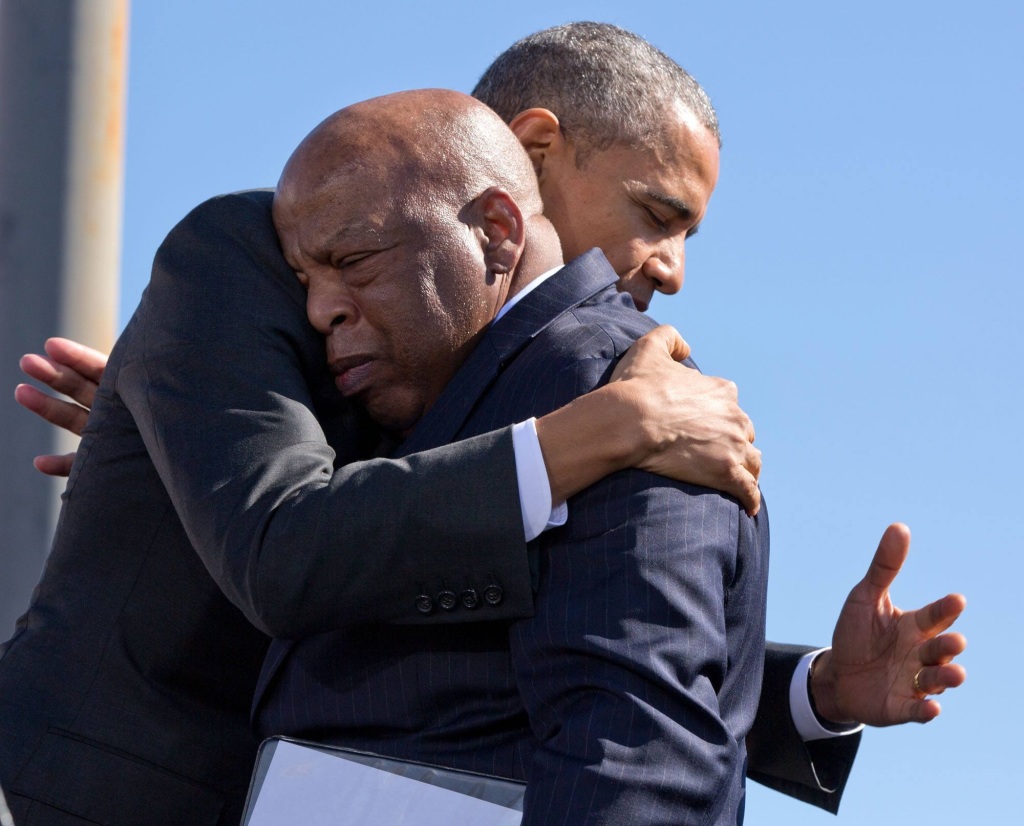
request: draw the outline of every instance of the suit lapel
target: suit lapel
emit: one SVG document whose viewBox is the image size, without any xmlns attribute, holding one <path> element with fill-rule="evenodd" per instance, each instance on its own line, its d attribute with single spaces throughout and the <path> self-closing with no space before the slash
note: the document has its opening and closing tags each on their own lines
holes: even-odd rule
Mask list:
<svg viewBox="0 0 1024 826">
<path fill-rule="evenodd" d="M 521 349 L 556 319 L 614 283 L 618 278 L 600 251 L 595 249 L 575 259 L 522 299 L 499 321 L 491 326 L 435 403 L 394 455 L 401 456 L 443 445 L 453 441 L 479 400 L 502 370 Z"/>
</svg>

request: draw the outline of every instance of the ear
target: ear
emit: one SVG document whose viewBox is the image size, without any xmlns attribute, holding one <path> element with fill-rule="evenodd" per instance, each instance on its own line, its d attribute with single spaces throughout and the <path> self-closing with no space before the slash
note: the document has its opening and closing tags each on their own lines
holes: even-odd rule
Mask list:
<svg viewBox="0 0 1024 826">
<path fill-rule="evenodd" d="M 532 108 L 519 113 L 508 125 L 518 139 L 530 158 L 539 181 L 543 179 L 547 165 L 553 158 L 558 158 L 567 151 L 567 145 L 557 116 L 549 110 L 541 108 Z"/>
<path fill-rule="evenodd" d="M 496 274 L 510 274 L 515 270 L 524 250 L 526 233 L 525 220 L 516 200 L 504 189 L 497 187 L 489 187 L 476 200 L 480 228 L 482 232 L 482 247 L 487 270 Z"/>
</svg>

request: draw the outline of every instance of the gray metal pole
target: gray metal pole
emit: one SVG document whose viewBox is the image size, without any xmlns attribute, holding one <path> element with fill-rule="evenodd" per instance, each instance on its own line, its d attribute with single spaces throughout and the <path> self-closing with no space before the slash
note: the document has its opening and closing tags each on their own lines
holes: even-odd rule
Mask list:
<svg viewBox="0 0 1024 826">
<path fill-rule="evenodd" d="M 74 447 L 52 429 L 17 407 L 12 388 L 23 378 L 16 363 L 22 353 L 39 350 L 45 337 L 54 333 L 72 337 L 98 348 L 109 349 L 115 333 L 121 221 L 124 89 L 128 0 L 0 0 L 0 642 L 9 636 L 37 581 L 51 540 L 57 502 L 53 483 L 33 470 L 31 458 L 40 453 L 64 452 Z"/>
</svg>

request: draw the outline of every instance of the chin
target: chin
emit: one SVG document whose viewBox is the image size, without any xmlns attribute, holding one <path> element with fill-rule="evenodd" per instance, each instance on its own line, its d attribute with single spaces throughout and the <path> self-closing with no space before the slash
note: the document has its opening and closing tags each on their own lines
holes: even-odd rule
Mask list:
<svg viewBox="0 0 1024 826">
<path fill-rule="evenodd" d="M 387 433 L 400 438 L 404 438 L 412 432 L 422 415 L 422 409 L 418 405 L 415 410 L 393 404 L 389 405 L 383 400 L 379 402 L 366 404 L 366 409 L 371 418 Z"/>
</svg>

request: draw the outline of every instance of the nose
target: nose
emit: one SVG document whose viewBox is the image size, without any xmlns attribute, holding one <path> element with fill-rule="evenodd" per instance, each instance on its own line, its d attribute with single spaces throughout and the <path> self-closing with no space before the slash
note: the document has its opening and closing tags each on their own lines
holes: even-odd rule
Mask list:
<svg viewBox="0 0 1024 826">
<path fill-rule="evenodd" d="M 312 326 L 324 336 L 329 336 L 334 329 L 355 319 L 357 312 L 355 305 L 344 288 L 329 277 L 310 275 L 307 286 L 307 316 Z"/>
<path fill-rule="evenodd" d="M 653 249 L 643 265 L 643 274 L 652 284 L 655 290 L 667 295 L 676 294 L 681 289 L 684 280 L 685 260 L 685 237 L 681 235 L 665 239 Z"/>
</svg>

